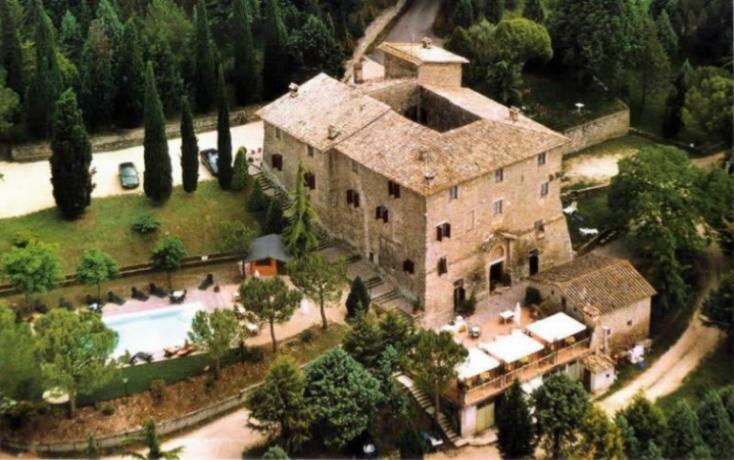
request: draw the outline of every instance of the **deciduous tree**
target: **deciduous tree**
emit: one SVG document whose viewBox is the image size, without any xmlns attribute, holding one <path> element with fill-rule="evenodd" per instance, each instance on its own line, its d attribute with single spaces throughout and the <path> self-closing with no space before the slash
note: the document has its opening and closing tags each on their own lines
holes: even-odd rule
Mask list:
<svg viewBox="0 0 734 460">
<path fill-rule="evenodd" d="M 341 45 L 334 36 L 332 31 L 316 15 L 309 15 L 304 25 L 294 35 L 292 39 L 295 47 L 300 55 L 300 62 L 302 77 L 308 78 L 321 72 L 326 73 L 335 78 L 340 78 L 343 73 L 343 53 Z"/>
<path fill-rule="evenodd" d="M 78 280 L 87 285 L 95 285 L 97 289 L 97 294 L 96 298 L 101 302 L 101 284 L 117 277 L 119 273 L 119 268 L 117 263 L 111 256 L 104 252 L 97 249 L 89 249 L 84 252 L 77 268 L 76 275 Z"/>
<path fill-rule="evenodd" d="M 318 302 L 322 320 L 322 328 L 326 330 L 328 326 L 325 310 L 327 302 L 332 303 L 337 301 L 341 298 L 342 290 L 346 282 L 346 264 L 344 260 L 329 261 L 320 254 L 310 254 L 298 259 L 294 259 L 288 263 L 288 271 L 294 284 L 307 296 Z"/>
<path fill-rule="evenodd" d="M 684 105 L 682 109 L 682 118 L 685 128 L 700 142 L 712 143 L 724 141 L 729 146 L 732 140 L 731 123 L 734 112 L 734 78 L 716 69 L 710 68 L 696 69 L 693 74 L 691 83 L 686 93 Z"/>
<path fill-rule="evenodd" d="M 107 328 L 99 315 L 87 312 L 78 313 L 63 309 L 54 309 L 41 317 L 33 324 L 37 339 L 36 344 L 37 355 L 44 379 L 50 387 L 57 387 L 69 394 L 70 416 L 75 416 L 76 401 L 79 394 L 89 394 L 111 381 L 118 373 L 117 363 L 109 359 L 117 344 L 117 333 Z"/>
<path fill-rule="evenodd" d="M 91 176 L 90 169 L 92 158 L 91 146 L 73 90 L 69 89 L 60 96 L 54 111 L 53 131 L 51 143 L 52 155 L 50 159 L 51 173 L 51 181 L 53 188 L 53 195 L 57 206 L 66 218 L 73 219 L 79 217 L 91 203 L 91 194 L 94 187 Z"/>
<path fill-rule="evenodd" d="M 502 19 L 504 13 L 505 5 L 505 0 L 486 0 L 486 8 L 485 15 L 488 20 L 493 23 L 499 23 Z"/>
<path fill-rule="evenodd" d="M 189 339 L 195 344 L 203 348 L 214 362 L 214 374 L 216 379 L 220 377 L 221 361 L 225 354 L 232 346 L 238 332 L 238 328 L 237 319 L 234 314 L 233 310 L 216 309 L 211 313 L 201 310 L 196 313 L 191 324 L 191 329 L 188 334 Z"/>
<path fill-rule="evenodd" d="M 474 8 L 472 0 L 459 0 L 456 4 L 453 14 L 453 22 L 455 26 L 465 28 L 469 27 L 474 22 L 475 16 Z"/>
<path fill-rule="evenodd" d="M 0 416 L 4 412 L 2 408 L 2 399 L 7 398 L 15 403 L 25 400 L 31 401 L 38 397 L 40 392 L 40 369 L 34 354 L 34 338 L 27 322 L 18 320 L 14 311 L 0 303 L 0 370 Z"/>
<path fill-rule="evenodd" d="M 579 430 L 580 436 L 580 441 L 574 446 L 572 458 L 608 460 L 623 460 L 625 457 L 623 436 L 620 429 L 606 414 L 602 409 L 597 406 L 592 406 L 585 418 Z"/>
<path fill-rule="evenodd" d="M 144 119 L 145 130 L 144 143 L 144 159 L 145 163 L 144 180 L 144 190 L 147 197 L 158 203 L 164 202 L 170 197 L 172 190 L 172 170 L 165 128 L 165 120 L 160 100 L 158 96 L 152 64 L 148 62 L 146 73 L 145 108 Z"/>
<path fill-rule="evenodd" d="M 166 235 L 157 242 L 153 250 L 151 261 L 154 268 L 166 272 L 169 289 L 172 289 L 172 273 L 180 268 L 181 263 L 186 256 L 186 251 L 183 243 L 180 238 L 172 235 Z"/>
<path fill-rule="evenodd" d="M 534 450 L 534 428 L 529 408 L 524 394 L 518 381 L 516 379 L 511 388 L 500 397 L 497 407 L 495 421 L 497 429 L 497 439 L 500 452 L 504 458 L 521 458 L 532 457 Z"/>
<path fill-rule="evenodd" d="M 653 443 L 657 446 L 661 446 L 665 445 L 667 434 L 667 426 L 664 414 L 660 409 L 639 393 L 634 397 L 633 402 L 617 414 L 624 417 L 632 431 L 635 440 L 634 444 L 639 450 L 635 452 L 638 456 L 648 452 L 649 444 Z"/>
<path fill-rule="evenodd" d="M 53 247 L 47 244 L 33 240 L 23 247 L 14 247 L 0 257 L 0 272 L 14 288 L 25 295 L 26 305 L 30 305 L 31 295 L 50 291 L 57 286 L 60 276 L 59 260 L 54 251 Z"/>
<path fill-rule="evenodd" d="M 222 66 L 218 66 L 217 91 L 217 107 L 218 111 L 217 124 L 217 144 L 218 148 L 217 163 L 217 177 L 219 184 L 222 189 L 229 189 L 232 181 L 233 172 L 232 161 L 232 146 L 229 119 L 229 111 L 227 97 L 226 84 L 224 78 Z"/>
<path fill-rule="evenodd" d="M 244 308 L 260 322 L 268 322 L 270 330 L 273 352 L 277 352 L 277 342 L 274 327 L 275 323 L 282 323 L 290 320 L 302 298 L 301 293 L 295 290 L 291 290 L 279 277 L 265 280 L 258 277 L 254 277 L 247 280 L 240 288 L 240 294 Z"/>
<path fill-rule="evenodd" d="M 188 100 L 184 95 L 181 104 L 181 123 L 180 127 L 181 141 L 181 152 L 182 182 L 183 188 L 186 192 L 191 193 L 197 190 L 199 172 L 198 174 L 199 164 L 198 155 L 199 151 L 197 138 L 194 129 L 193 120 Z"/>
</svg>

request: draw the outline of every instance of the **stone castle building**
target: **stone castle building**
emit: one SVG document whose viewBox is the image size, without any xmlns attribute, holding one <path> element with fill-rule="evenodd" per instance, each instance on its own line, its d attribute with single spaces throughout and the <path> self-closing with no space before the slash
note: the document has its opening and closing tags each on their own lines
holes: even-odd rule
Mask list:
<svg viewBox="0 0 734 460">
<path fill-rule="evenodd" d="M 461 85 L 462 65 L 469 61 L 425 41 L 419 44 L 385 43 L 380 46 L 385 55 L 385 79 L 362 82 L 358 71 L 355 76 L 356 84 L 344 84 L 322 73 L 300 86 L 291 85 L 290 92 L 258 111 L 265 128 L 263 171 L 273 181 L 289 191 L 294 189 L 299 162 L 305 167 L 304 180 L 324 228 L 377 265 L 410 298 L 424 310 L 422 322 L 429 327 L 444 323 L 454 316 L 456 307 L 473 293 L 480 298 L 507 284 L 571 260 L 573 253 L 560 199 L 561 156 L 568 139 L 519 113 Z"/>
</svg>

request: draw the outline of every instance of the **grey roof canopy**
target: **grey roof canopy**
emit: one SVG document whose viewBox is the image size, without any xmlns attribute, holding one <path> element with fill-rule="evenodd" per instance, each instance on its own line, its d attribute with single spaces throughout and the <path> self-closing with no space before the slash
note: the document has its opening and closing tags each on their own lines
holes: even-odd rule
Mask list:
<svg viewBox="0 0 734 460">
<path fill-rule="evenodd" d="M 292 258 L 287 253 L 281 236 L 277 234 L 270 234 L 254 239 L 250 246 L 246 262 L 268 259 L 268 258 L 283 262 L 286 262 Z"/>
</svg>

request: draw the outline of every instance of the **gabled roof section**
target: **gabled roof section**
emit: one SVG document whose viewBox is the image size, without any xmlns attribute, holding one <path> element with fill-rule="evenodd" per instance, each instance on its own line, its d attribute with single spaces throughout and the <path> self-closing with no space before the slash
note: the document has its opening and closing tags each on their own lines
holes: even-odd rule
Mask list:
<svg viewBox="0 0 734 460">
<path fill-rule="evenodd" d="M 290 92 L 259 110 L 257 114 L 265 121 L 276 126 L 290 135 L 320 150 L 326 150 L 336 143 L 350 136 L 383 114 L 391 110 L 389 106 L 322 73 L 297 88 L 294 94 Z M 335 127 L 336 136 L 329 137 L 329 126 Z"/>
<path fill-rule="evenodd" d="M 384 42 L 377 48 L 385 53 L 410 62 L 416 65 L 420 65 L 424 63 L 445 64 L 462 64 L 469 63 L 468 59 L 450 52 L 440 47 L 432 46 L 427 47 L 420 43 L 406 43 Z"/>
<path fill-rule="evenodd" d="M 591 306 L 595 307 L 603 314 L 622 308 L 656 294 L 655 290 L 647 281 L 627 260 L 592 254 L 588 254 L 535 275 L 530 279 L 543 283 L 552 284 L 560 288 L 569 302 L 580 307 Z"/>
<path fill-rule="evenodd" d="M 288 262 L 291 258 L 287 253 L 281 235 L 277 234 L 270 234 L 254 239 L 250 246 L 246 260 L 247 262 L 267 259 L 272 259 L 283 262 Z"/>
</svg>

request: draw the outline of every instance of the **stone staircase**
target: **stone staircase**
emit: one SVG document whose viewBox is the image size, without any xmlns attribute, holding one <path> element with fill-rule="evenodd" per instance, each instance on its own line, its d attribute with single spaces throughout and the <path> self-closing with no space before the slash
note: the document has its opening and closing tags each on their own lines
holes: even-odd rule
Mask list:
<svg viewBox="0 0 734 460">
<path fill-rule="evenodd" d="M 425 412 L 433 417 L 435 409 L 428 395 L 427 395 L 415 385 L 411 378 L 403 374 L 399 374 L 395 379 L 407 389 Z M 445 438 L 455 447 L 463 447 L 469 442 L 460 436 L 453 428 L 448 418 L 441 412 L 438 418 L 438 424 Z"/>
</svg>

